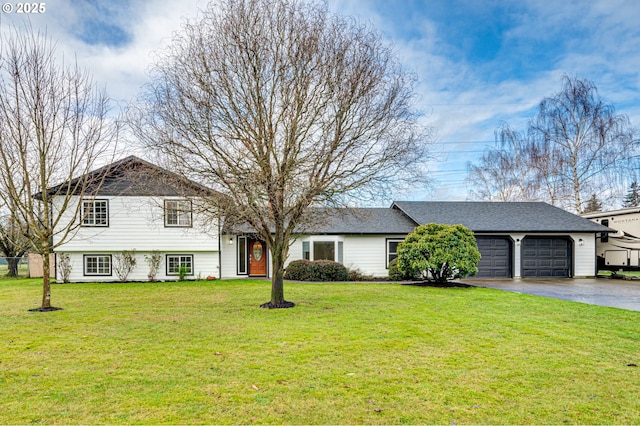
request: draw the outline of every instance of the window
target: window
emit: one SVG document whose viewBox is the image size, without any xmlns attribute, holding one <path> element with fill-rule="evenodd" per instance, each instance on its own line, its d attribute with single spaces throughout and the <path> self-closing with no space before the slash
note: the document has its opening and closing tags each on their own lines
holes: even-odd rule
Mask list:
<svg viewBox="0 0 640 426">
<path fill-rule="evenodd" d="M 392 260 L 393 260 L 397 258 L 397 252 L 398 244 L 404 240 L 400 239 L 388 239 L 386 240 L 387 246 L 387 269 L 389 264 Z"/>
<path fill-rule="evenodd" d="M 187 200 L 165 200 L 165 226 L 170 227 L 192 227 L 192 214 L 191 201 Z"/>
<path fill-rule="evenodd" d="M 344 249 L 342 241 L 302 241 L 302 259 L 309 260 L 329 260 L 343 263 L 343 255 Z"/>
<path fill-rule="evenodd" d="M 83 200 L 82 203 L 81 210 L 82 226 L 108 226 L 108 200 Z"/>
<path fill-rule="evenodd" d="M 604 243 L 608 242 L 609 238 L 609 234 L 605 232 L 601 233 L 601 242 Z M 608 227 L 609 225 L 609 220 L 607 219 L 602 219 L 601 224 Z"/>
<path fill-rule="evenodd" d="M 180 269 L 184 268 L 185 275 L 193 275 L 193 255 L 167 255 L 166 259 L 167 271 L 167 275 L 180 275 Z"/>
<path fill-rule="evenodd" d="M 335 261 L 335 242 L 331 241 L 313 241 L 313 250 L 314 260 L 328 260 Z"/>
<path fill-rule="evenodd" d="M 303 248 L 303 254 L 302 258 L 305 260 L 310 260 L 310 242 L 306 241 L 305 240 L 302 244 Z"/>
<path fill-rule="evenodd" d="M 111 268 L 111 255 L 84 255 L 84 276 L 108 276 L 112 275 Z"/>
<path fill-rule="evenodd" d="M 238 242 L 238 275 L 244 275 L 248 274 L 247 267 L 247 257 L 248 259 L 247 250 L 247 238 L 243 236 L 239 236 L 237 240 Z"/>
</svg>

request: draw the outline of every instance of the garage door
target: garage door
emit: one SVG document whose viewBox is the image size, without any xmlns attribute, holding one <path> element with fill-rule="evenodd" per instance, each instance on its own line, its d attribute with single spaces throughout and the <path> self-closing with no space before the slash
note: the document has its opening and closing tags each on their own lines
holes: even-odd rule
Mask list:
<svg viewBox="0 0 640 426">
<path fill-rule="evenodd" d="M 571 276 L 571 244 L 567 238 L 537 237 L 527 237 L 522 240 L 521 246 L 522 266 L 522 277 L 527 278 L 566 278 Z"/>
<path fill-rule="evenodd" d="M 481 256 L 478 266 L 478 272 L 475 277 L 482 278 L 512 278 L 512 243 L 509 237 L 476 236 L 477 243 Z"/>
</svg>

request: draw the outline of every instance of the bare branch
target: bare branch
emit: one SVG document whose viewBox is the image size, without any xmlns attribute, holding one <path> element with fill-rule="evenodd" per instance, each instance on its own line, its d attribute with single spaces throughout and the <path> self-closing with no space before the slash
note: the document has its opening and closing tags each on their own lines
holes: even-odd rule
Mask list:
<svg viewBox="0 0 640 426">
<path fill-rule="evenodd" d="M 380 35 L 351 21 L 330 14 L 325 3 L 284 0 L 226 0 L 208 7 L 197 21 L 187 23 L 167 51 L 160 53 L 141 105 L 130 112 L 137 135 L 171 162 L 176 171 L 196 181 L 206 184 L 228 196 L 227 214 L 251 225 L 267 244 L 274 260 L 274 286 L 281 285 L 281 273 L 292 233 L 310 206 L 344 203 L 349 200 L 386 196 L 394 187 L 426 181 L 424 165 L 430 141 L 428 129 L 420 127 L 414 108 L 413 77 L 398 64 L 391 49 L 382 43 Z"/>
</svg>

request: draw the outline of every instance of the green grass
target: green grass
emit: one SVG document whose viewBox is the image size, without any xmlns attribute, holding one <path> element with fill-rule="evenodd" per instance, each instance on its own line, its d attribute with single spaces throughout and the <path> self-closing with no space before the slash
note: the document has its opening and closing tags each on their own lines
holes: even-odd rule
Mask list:
<svg viewBox="0 0 640 426">
<path fill-rule="evenodd" d="M 20 263 L 18 266 L 18 271 L 19 277 L 25 278 L 28 277 L 29 272 L 27 263 Z M 8 266 L 7 264 L 0 264 L 0 279 L 5 278 L 7 275 L 9 271 Z"/>
<path fill-rule="evenodd" d="M 461 424 L 640 424 L 640 367 L 627 366 L 640 363 L 640 313 L 481 288 L 439 288 L 376 284 L 286 284 L 287 299 L 297 303 L 296 308 L 270 311 L 256 307 L 270 296 L 268 281 L 53 285 L 53 304 L 65 310 L 46 313 L 28 312 L 40 302 L 41 288 L 39 280 L 0 280 L 0 424 L 14 423 L 79 424 L 212 424 L 414 424 L 418 423 Z"/>
<path fill-rule="evenodd" d="M 632 278 L 636 278 L 640 277 L 640 271 L 615 271 L 601 270 L 603 271 L 598 271 L 598 275 L 607 277 L 615 274 L 616 275 L 624 277 L 631 279 Z"/>
</svg>

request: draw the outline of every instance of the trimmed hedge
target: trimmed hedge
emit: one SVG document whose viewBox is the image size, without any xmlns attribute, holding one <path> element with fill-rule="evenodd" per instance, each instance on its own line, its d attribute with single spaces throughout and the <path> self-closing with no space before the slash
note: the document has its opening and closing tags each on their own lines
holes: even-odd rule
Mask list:
<svg viewBox="0 0 640 426">
<path fill-rule="evenodd" d="M 310 261 L 308 260 L 296 260 L 289 263 L 285 271 L 284 278 L 288 280 L 305 281 L 349 281 L 349 274 L 347 268 L 338 262 L 327 260 Z"/>
</svg>

